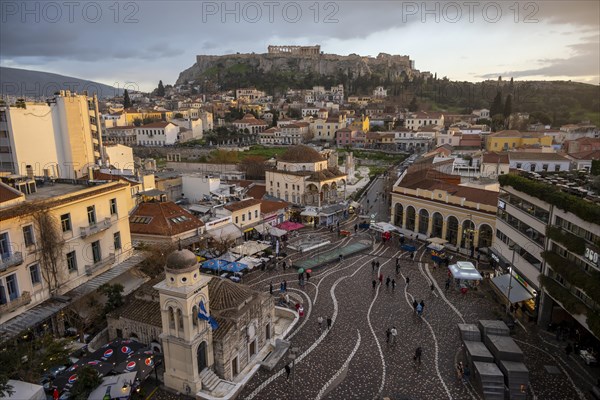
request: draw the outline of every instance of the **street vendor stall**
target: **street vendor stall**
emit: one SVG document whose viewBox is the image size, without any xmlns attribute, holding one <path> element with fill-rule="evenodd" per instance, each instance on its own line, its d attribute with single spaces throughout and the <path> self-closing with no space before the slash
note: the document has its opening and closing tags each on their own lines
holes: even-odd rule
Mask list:
<svg viewBox="0 0 600 400">
<path fill-rule="evenodd" d="M 241 256 L 248 256 L 256 254 L 261 252 L 266 249 L 270 247 L 268 244 L 262 243 L 255 241 L 247 241 L 242 244 L 235 247 L 231 249 L 231 252 L 237 254 Z"/>
<path fill-rule="evenodd" d="M 466 294 L 469 288 L 477 285 L 483 278 L 479 272 L 471 262 L 465 261 L 459 261 L 455 264 L 449 265 L 448 269 L 450 274 L 453 278 L 457 280 L 458 286 L 463 294 Z"/>
</svg>

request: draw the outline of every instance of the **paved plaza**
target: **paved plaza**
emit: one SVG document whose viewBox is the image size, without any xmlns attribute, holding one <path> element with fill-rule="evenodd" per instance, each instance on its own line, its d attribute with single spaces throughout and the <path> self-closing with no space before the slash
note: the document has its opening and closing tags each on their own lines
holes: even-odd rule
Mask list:
<svg viewBox="0 0 600 400">
<path fill-rule="evenodd" d="M 309 282 L 300 288 L 296 270 L 255 271 L 248 275 L 244 283 L 268 293 L 271 280 L 277 289 L 284 278 L 288 281 L 288 290 L 293 300 L 302 299 L 306 314 L 286 338 L 299 351 L 289 379 L 284 368 L 290 361 L 286 356 L 272 372 L 261 370 L 248 382 L 238 399 L 383 399 L 481 399 L 474 386 L 457 381 L 454 366 L 464 357 L 457 328 L 457 323 L 475 323 L 480 319 L 498 319 L 504 310 L 493 297 L 487 281 L 477 290 L 463 295 L 458 291 L 444 288 L 448 273 L 443 268 L 435 270 L 421 243 L 417 245 L 419 249 L 413 261 L 398 248 L 397 242 L 385 244 L 375 242 L 372 248 L 323 267 L 313 269 Z M 513 336 L 525 354 L 525 362 L 530 372 L 529 399 L 588 399 L 591 383 L 596 381 L 599 372 L 586 366 L 574 356 L 567 358 L 564 349 L 566 343 L 554 340 L 553 336 L 532 324 L 524 323 Z M 323 252 L 345 247 L 365 238 L 366 232 L 341 239 L 327 229 L 305 229 L 296 240 L 306 235 L 332 241 L 331 245 L 303 254 L 291 254 L 294 266 L 299 260 L 313 259 Z M 425 302 L 423 317 L 419 317 L 413 313 L 412 299 Z M 398 333 L 395 343 L 386 343 L 386 329 L 396 326 Z M 318 316 L 332 318 L 332 326 L 319 331 Z M 416 347 L 422 347 L 422 363 L 418 369 L 413 360 Z M 352 230 L 358 220 L 354 217 L 343 224 L 343 229 Z M 386 286 L 387 276 L 396 281 L 396 288 Z M 381 267 L 373 272 L 371 262 L 378 259 Z M 395 274 L 396 257 L 400 257 L 400 272 Z M 379 284 L 378 275 L 383 273 L 383 284 Z M 406 277 L 411 278 L 408 286 L 405 282 Z"/>
</svg>

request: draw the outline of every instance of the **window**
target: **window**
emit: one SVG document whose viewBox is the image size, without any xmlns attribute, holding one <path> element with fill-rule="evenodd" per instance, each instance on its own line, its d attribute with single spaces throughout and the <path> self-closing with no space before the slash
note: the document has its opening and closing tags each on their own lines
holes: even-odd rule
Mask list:
<svg viewBox="0 0 600 400">
<path fill-rule="evenodd" d="M 19 297 L 17 279 L 16 274 L 13 274 L 6 277 L 6 285 L 9 299 L 12 301 Z"/>
<path fill-rule="evenodd" d="M 75 251 L 72 251 L 66 254 L 67 260 L 67 267 L 69 272 L 76 272 L 77 270 L 77 262 L 76 255 Z"/>
<path fill-rule="evenodd" d="M 2 258 L 6 258 L 10 256 L 11 252 L 10 251 L 10 243 L 8 233 L 4 233 L 0 234 L 0 255 Z"/>
<path fill-rule="evenodd" d="M 61 215 L 60 220 L 61 218 L 61 224 L 62 232 L 67 232 L 72 230 L 70 215 L 68 212 L 67 214 L 65 214 Z"/>
<path fill-rule="evenodd" d="M 543 164 L 542 167 L 543 171 L 548 171 L 549 165 L 547 164 Z"/>
<path fill-rule="evenodd" d="M 258 218 L 258 210 L 255 210 L 255 218 Z"/>
<path fill-rule="evenodd" d="M 239 222 L 239 218 L 237 215 L 235 218 L 235 223 L 238 224 Z"/>
<path fill-rule="evenodd" d="M 92 243 L 92 249 L 93 263 L 95 264 L 101 261 L 101 253 L 100 242 L 98 241 L 96 241 Z"/>
<path fill-rule="evenodd" d="M 279 189 L 280 185 L 280 182 L 277 182 L 277 186 Z"/>
<path fill-rule="evenodd" d="M 117 250 L 121 250 L 122 246 L 121 243 L 121 239 L 120 232 L 115 232 L 113 236 L 114 249 Z"/>
<path fill-rule="evenodd" d="M 516 166 L 517 169 L 521 169 L 522 167 L 522 163 L 517 163 Z"/>
<path fill-rule="evenodd" d="M 95 206 L 88 206 L 87 209 L 88 222 L 90 225 L 94 225 L 96 222 Z"/>
<path fill-rule="evenodd" d="M 560 164 L 556 164 L 554 167 L 554 171 L 557 172 L 561 171 L 560 170 Z"/>
<path fill-rule="evenodd" d="M 251 215 L 252 215 L 250 211 L 248 213 L 248 220 L 250 221 L 252 219 Z"/>
<path fill-rule="evenodd" d="M 242 222 L 245 222 L 245 214 L 242 214 Z"/>
<path fill-rule="evenodd" d="M 114 199 L 110 199 L 110 211 L 111 215 L 116 215 L 117 213 L 117 203 L 116 198 L 112 198 Z"/>
<path fill-rule="evenodd" d="M 30 275 L 32 284 L 34 285 L 42 283 L 41 282 L 41 278 L 40 273 L 39 264 L 36 264 L 29 266 Z"/>
<path fill-rule="evenodd" d="M 23 234 L 24 238 L 25 246 L 29 247 L 35 244 L 34 234 L 33 225 L 28 225 L 23 227 Z"/>
<path fill-rule="evenodd" d="M 286 183 L 285 186 L 286 190 L 288 187 L 288 183 Z"/>
</svg>

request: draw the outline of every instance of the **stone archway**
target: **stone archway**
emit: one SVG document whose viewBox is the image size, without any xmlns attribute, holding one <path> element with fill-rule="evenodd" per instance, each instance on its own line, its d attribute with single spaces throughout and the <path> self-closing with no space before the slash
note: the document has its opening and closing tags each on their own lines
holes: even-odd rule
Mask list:
<svg viewBox="0 0 600 400">
<path fill-rule="evenodd" d="M 422 208 L 419 212 L 419 220 L 418 233 L 422 234 L 427 235 L 429 220 L 429 214 L 428 210 Z"/>
<path fill-rule="evenodd" d="M 208 366 L 207 363 L 207 345 L 205 341 L 203 341 L 198 347 L 197 352 L 198 374 L 205 368 Z"/>
<path fill-rule="evenodd" d="M 443 228 L 443 217 L 441 213 L 437 212 L 435 212 L 432 217 L 432 228 L 431 237 L 433 237 L 442 238 Z"/>
<path fill-rule="evenodd" d="M 462 233 L 463 239 L 460 246 L 466 249 L 470 249 L 474 247 L 475 229 L 475 224 L 471 219 L 467 219 L 462 222 Z"/>
<path fill-rule="evenodd" d="M 403 222 L 403 217 L 404 209 L 402 204 L 401 203 L 397 203 L 395 204 L 394 213 L 394 225 L 398 226 L 403 228 L 402 224 Z"/>
<path fill-rule="evenodd" d="M 493 236 L 494 236 L 493 232 L 493 228 L 490 225 L 486 224 L 482 224 L 479 228 L 479 234 L 478 247 L 481 248 L 488 248 L 492 246 Z"/>
<path fill-rule="evenodd" d="M 406 226 L 405 228 L 410 231 L 414 231 L 415 229 L 415 224 L 416 212 L 414 207 L 409 205 L 406 209 L 407 218 L 406 219 Z"/>
<path fill-rule="evenodd" d="M 447 220 L 447 228 L 446 237 L 445 239 L 451 244 L 455 246 L 457 245 L 458 232 L 458 228 L 459 224 L 457 218 L 453 216 L 449 216 Z"/>
</svg>

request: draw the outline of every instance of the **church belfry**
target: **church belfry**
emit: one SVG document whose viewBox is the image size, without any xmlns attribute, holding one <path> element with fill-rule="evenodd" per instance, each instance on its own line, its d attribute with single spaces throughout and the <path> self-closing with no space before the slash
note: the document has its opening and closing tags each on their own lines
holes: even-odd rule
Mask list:
<svg viewBox="0 0 600 400">
<path fill-rule="evenodd" d="M 166 279 L 153 287 L 159 291 L 160 297 L 160 307 L 162 322 L 162 338 L 165 368 L 164 381 L 166 386 L 181 393 L 192 394 L 197 393 L 203 386 L 199 375 L 204 368 L 210 368 L 214 362 L 212 332 L 209 322 L 199 318 L 198 313 L 202 310 L 206 315 L 210 315 L 210 307 L 208 283 L 212 277 L 200 273 L 196 256 L 190 251 L 186 249 L 179 249 L 168 255 L 165 269 Z"/>
</svg>

